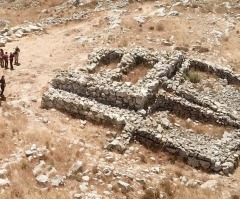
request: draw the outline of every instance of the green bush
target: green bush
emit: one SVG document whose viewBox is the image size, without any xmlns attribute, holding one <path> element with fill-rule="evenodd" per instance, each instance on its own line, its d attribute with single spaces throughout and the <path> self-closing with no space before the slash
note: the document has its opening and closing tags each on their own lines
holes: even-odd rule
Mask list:
<svg viewBox="0 0 240 199">
<path fill-rule="evenodd" d="M 199 83 L 201 80 L 201 78 L 198 72 L 192 69 L 190 69 L 187 74 L 187 78 L 188 78 L 190 82 L 195 83 Z"/>
</svg>

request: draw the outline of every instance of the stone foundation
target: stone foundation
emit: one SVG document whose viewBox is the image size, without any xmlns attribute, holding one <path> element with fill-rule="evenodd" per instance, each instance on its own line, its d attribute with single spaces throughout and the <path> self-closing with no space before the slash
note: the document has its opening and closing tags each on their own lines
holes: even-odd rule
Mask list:
<svg viewBox="0 0 240 199">
<path fill-rule="evenodd" d="M 197 168 L 201 168 L 207 170 L 226 174 L 232 173 L 238 164 L 240 152 L 240 121 L 238 112 L 234 114 L 226 107 L 219 106 L 213 99 L 203 99 L 198 97 L 197 92 L 184 86 L 184 76 L 191 67 L 214 74 L 221 78 L 227 79 L 229 84 L 239 85 L 240 80 L 240 76 L 230 71 L 208 65 L 200 61 L 188 59 L 179 52 L 168 53 L 163 51 L 157 51 L 153 52 L 140 48 L 134 49 L 98 49 L 89 55 L 88 65 L 86 67 L 89 73 L 78 71 L 64 71 L 55 77 L 52 81 L 52 87 L 44 95 L 42 99 L 42 107 L 47 108 L 55 108 L 75 116 L 80 117 L 103 124 L 110 124 L 122 130 L 123 134 L 119 139 L 126 145 L 134 138 L 145 145 L 153 147 L 157 150 L 162 149 L 180 157 L 189 164 Z M 216 139 L 210 136 L 197 134 L 179 129 L 172 125 L 168 125 L 169 121 L 161 116 L 161 110 L 166 110 L 180 116 L 189 118 L 207 123 L 214 123 L 219 125 L 230 126 L 237 129 L 230 133 L 225 133 L 222 139 Z M 121 82 L 122 76 L 128 73 L 140 64 L 143 64 L 149 68 L 148 74 L 134 85 L 129 82 Z M 97 68 L 114 62 L 118 62 L 116 69 L 93 73 Z"/>
</svg>

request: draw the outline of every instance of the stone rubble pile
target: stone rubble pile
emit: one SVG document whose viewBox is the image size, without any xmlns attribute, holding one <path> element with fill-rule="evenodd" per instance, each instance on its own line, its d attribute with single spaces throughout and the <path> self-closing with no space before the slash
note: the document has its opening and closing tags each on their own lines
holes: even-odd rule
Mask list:
<svg viewBox="0 0 240 199">
<path fill-rule="evenodd" d="M 85 67 L 89 69 L 90 74 L 79 71 L 64 71 L 52 80 L 52 87 L 44 95 L 42 99 L 42 107 L 47 108 L 54 108 L 82 118 L 104 124 L 110 124 L 122 130 L 122 135 L 109 142 L 105 147 L 110 150 L 116 149 L 121 152 L 125 151 L 131 140 L 135 139 L 147 146 L 153 147 L 156 149 L 163 149 L 180 157 L 192 166 L 226 174 L 232 173 L 238 164 L 240 152 L 240 130 L 236 130 L 230 133 L 225 133 L 222 139 L 215 139 L 206 135 L 201 135 L 186 131 L 170 127 L 170 122 L 165 118 L 161 118 L 157 113 L 161 110 L 167 110 L 179 115 L 197 120 L 201 120 L 208 123 L 215 123 L 239 128 L 240 124 L 239 117 L 224 109 L 215 105 L 213 100 L 203 100 L 198 98 L 186 87 L 182 86 L 183 76 L 191 67 L 196 67 L 200 70 L 208 70 L 209 73 L 216 72 L 217 76 L 228 79 L 229 83 L 239 84 L 239 76 L 230 71 L 222 69 L 216 69 L 209 65 L 205 65 L 201 62 L 195 61 L 188 59 L 179 52 L 165 53 L 167 52 L 153 52 L 140 48 L 134 49 L 98 49 L 89 55 L 88 65 Z M 134 68 L 140 64 L 144 64 L 150 68 L 147 75 L 135 84 L 121 82 L 122 74 L 127 74 Z M 118 62 L 116 69 L 110 71 L 94 73 L 97 68 L 114 62 Z M 154 116 L 148 113 L 156 113 Z"/>
<path fill-rule="evenodd" d="M 9 186 L 10 184 L 10 182 L 7 177 L 8 171 L 4 168 L 0 168 L 0 187 Z"/>
<path fill-rule="evenodd" d="M 57 174 L 57 172 L 56 168 L 50 165 L 49 165 L 42 160 L 40 160 L 39 164 L 35 166 L 34 170 L 33 168 L 33 173 L 36 178 L 37 183 L 42 186 L 46 186 L 50 185 L 54 187 L 58 187 L 64 185 L 64 181 L 66 180 L 66 176 L 61 176 Z"/>
</svg>

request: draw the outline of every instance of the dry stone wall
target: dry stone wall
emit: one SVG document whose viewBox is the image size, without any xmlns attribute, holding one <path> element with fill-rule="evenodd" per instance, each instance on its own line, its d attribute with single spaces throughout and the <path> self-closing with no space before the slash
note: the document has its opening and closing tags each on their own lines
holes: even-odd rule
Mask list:
<svg viewBox="0 0 240 199">
<path fill-rule="evenodd" d="M 75 116 L 80 117 L 103 124 L 110 124 L 122 130 L 122 135 L 107 146 L 109 148 L 120 143 L 122 151 L 129 144 L 131 140 L 135 139 L 147 146 L 165 150 L 180 157 L 189 164 L 195 167 L 207 170 L 226 174 L 232 173 L 238 164 L 240 153 L 240 132 L 239 128 L 240 124 L 239 116 L 217 106 L 212 99 L 206 100 L 197 98 L 194 93 L 189 89 L 185 88 L 182 84 L 184 74 L 192 67 L 199 67 L 198 70 L 205 70 L 209 68 L 208 72 L 218 71 L 217 73 L 219 77 L 227 78 L 229 83 L 239 84 L 239 75 L 219 69 L 214 70 L 209 66 L 203 63 L 189 59 L 179 52 L 150 51 L 141 48 L 131 49 L 124 49 L 98 49 L 89 55 L 88 63 L 86 67 L 89 72 L 73 71 L 64 71 L 55 77 L 52 81 L 52 87 L 43 95 L 42 102 L 42 107 L 47 108 L 54 108 L 71 114 Z M 209 123 L 213 123 L 235 127 L 234 131 L 230 133 L 226 132 L 221 140 L 205 135 L 198 134 L 171 126 L 168 119 L 161 116 L 161 110 L 167 110 L 178 115 Z M 133 85 L 129 82 L 121 82 L 123 74 L 127 74 L 136 66 L 143 64 L 150 68 L 146 76 Z M 93 73 L 98 67 L 109 64 L 115 62 L 117 67 L 112 70 L 97 72 Z"/>
</svg>

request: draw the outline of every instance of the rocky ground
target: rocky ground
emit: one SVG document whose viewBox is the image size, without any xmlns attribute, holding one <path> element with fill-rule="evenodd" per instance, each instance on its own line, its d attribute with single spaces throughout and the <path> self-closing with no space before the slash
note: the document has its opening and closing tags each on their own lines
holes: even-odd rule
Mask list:
<svg viewBox="0 0 240 199">
<path fill-rule="evenodd" d="M 188 166 L 174 157 L 163 152 L 154 152 L 134 142 L 124 154 L 104 149 L 105 142 L 121 133 L 109 126 L 101 126 L 82 120 L 74 118 L 54 110 L 46 110 L 41 108 L 41 97 L 47 89 L 50 80 L 63 69 L 72 69 L 83 66 L 86 62 L 88 54 L 96 47 L 142 47 L 150 49 L 168 50 L 179 49 L 191 57 L 200 58 L 233 70 L 239 73 L 240 31 L 239 2 L 235 1 L 228 2 L 220 1 L 216 4 L 210 1 L 206 3 L 199 1 L 148 1 L 144 2 L 120 1 L 56 1 L 24 1 L 18 0 L 0 2 L 1 24 L 0 33 L 0 47 L 9 52 L 17 46 L 21 48 L 20 63 L 13 71 L 1 69 L 0 75 L 5 74 L 7 85 L 5 95 L 7 100 L 1 102 L 0 141 L 0 198 L 176 198 L 240 198 L 239 167 L 233 174 L 226 176 L 201 171 Z M 231 90 L 233 86 L 221 87 L 224 83 L 214 77 L 201 81 L 207 83 L 212 89 L 200 89 L 202 83 L 196 84 L 202 96 L 211 95 L 220 101 L 226 101 L 226 90 Z M 229 99 L 239 104 L 239 95 Z M 185 122 L 179 121 L 180 125 Z M 228 106 L 233 109 L 232 104 Z"/>
</svg>

